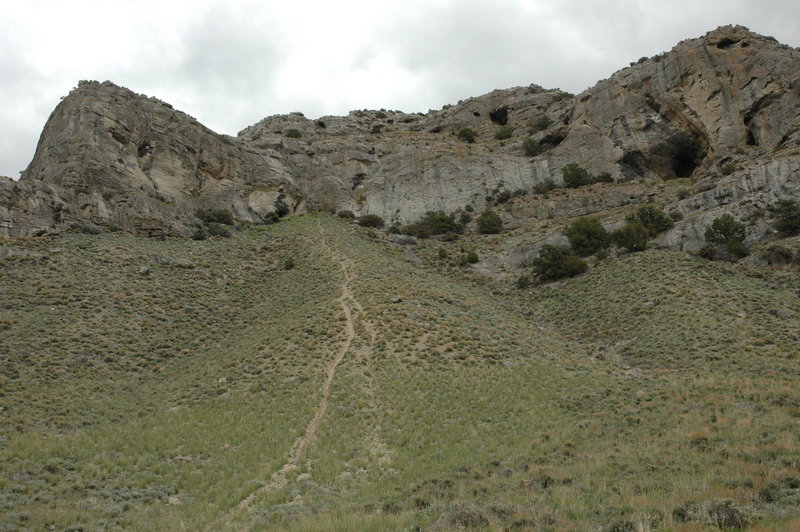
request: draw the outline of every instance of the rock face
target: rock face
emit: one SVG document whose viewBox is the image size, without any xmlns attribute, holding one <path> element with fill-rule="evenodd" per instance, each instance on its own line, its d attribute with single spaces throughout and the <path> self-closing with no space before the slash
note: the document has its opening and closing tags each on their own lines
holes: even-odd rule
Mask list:
<svg viewBox="0 0 800 532">
<path fill-rule="evenodd" d="M 190 234 L 199 222 L 194 213 L 200 208 L 229 209 L 239 221 L 258 222 L 271 213 L 350 210 L 358 215 L 377 214 L 390 223 L 407 223 L 434 209 L 452 212 L 469 205 L 479 212 L 502 191 L 528 190 L 547 179 L 560 183 L 562 166 L 576 162 L 592 173 L 608 172 L 617 183 L 554 193 L 548 198 L 525 196 L 506 205 L 501 214 L 508 228 L 520 228 L 498 260 L 512 266 L 529 258 L 543 243 L 561 238 L 544 230 L 526 231 L 533 221 L 600 213 L 610 226 L 622 220 L 626 208 L 654 200 L 683 219 L 658 242 L 691 250 L 701 244 L 704 226 L 724 211 L 745 218 L 781 199 L 798 197 L 800 172 L 800 52 L 740 27 L 727 26 L 678 44 L 673 50 L 631 65 L 576 96 L 535 86 L 499 90 L 423 115 L 389 111 L 353 111 L 347 116 L 309 120 L 299 113 L 269 117 L 231 137 L 218 135 L 169 105 L 108 83 L 82 82 L 55 110 L 44 130 L 33 161 L 18 183 L 0 178 L 0 235 L 42 234 L 76 224 L 117 227 L 141 234 Z M 535 157 L 525 156 L 522 144 L 530 135 L 543 151 Z M 462 127 L 476 130 L 478 141 L 469 145 L 456 137 Z M 768 230 L 766 222 L 755 220 L 749 238 L 759 238 Z M 501 127 L 507 139 L 494 139 Z"/>
<path fill-rule="evenodd" d="M 189 116 L 154 98 L 148 98 L 109 83 L 82 82 L 53 112 L 44 129 L 33 160 L 16 185 L 5 182 L 0 185 L 7 211 L 0 211 L 0 225 L 6 234 L 37 234 L 68 224 L 92 224 L 117 227 L 137 233 L 152 234 L 185 234 L 196 224 L 195 213 L 199 208 L 229 209 L 240 220 L 256 222 L 282 202 L 294 210 L 302 198 L 294 179 L 280 163 L 268 153 L 258 153 L 232 138 L 214 133 Z"/>
</svg>

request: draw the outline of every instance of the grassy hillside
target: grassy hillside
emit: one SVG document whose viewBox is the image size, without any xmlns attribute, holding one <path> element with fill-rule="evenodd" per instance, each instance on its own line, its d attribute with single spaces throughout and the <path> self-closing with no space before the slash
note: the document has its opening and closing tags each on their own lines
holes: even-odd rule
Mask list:
<svg viewBox="0 0 800 532">
<path fill-rule="evenodd" d="M 437 258 L 439 247 L 455 258 L 463 244 L 426 241 L 413 248 L 390 246 L 364 230 L 328 217 L 301 216 L 270 227 L 237 231 L 231 239 L 200 241 L 140 239 L 117 233 L 3 241 L 13 252 L 0 262 L 0 530 L 115 530 L 394 530 L 459 528 L 537 530 L 694 530 L 740 526 L 773 531 L 800 529 L 800 406 L 798 344 L 800 304 L 796 274 L 739 271 L 672 251 L 651 251 L 604 260 L 579 278 L 522 292 L 503 282 L 478 278 Z M 491 236 L 470 245 L 491 246 Z"/>
</svg>

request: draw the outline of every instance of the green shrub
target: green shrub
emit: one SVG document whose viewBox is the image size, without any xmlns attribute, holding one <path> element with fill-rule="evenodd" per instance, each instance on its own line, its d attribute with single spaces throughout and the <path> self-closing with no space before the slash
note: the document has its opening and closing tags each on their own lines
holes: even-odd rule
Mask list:
<svg viewBox="0 0 800 532">
<path fill-rule="evenodd" d="M 287 257 L 283 262 L 283 269 L 286 270 L 290 270 L 294 268 L 295 266 L 295 262 L 293 258 L 291 257 Z"/>
<path fill-rule="evenodd" d="M 465 225 L 469 223 L 472 219 L 472 215 L 468 212 L 463 210 L 460 214 L 459 219 L 460 224 Z"/>
<path fill-rule="evenodd" d="M 522 275 L 517 279 L 516 283 L 516 287 L 519 289 L 526 289 L 530 287 L 532 283 L 531 282 L 531 278 L 526 275 Z"/>
<path fill-rule="evenodd" d="M 273 212 L 269 212 L 262 216 L 262 223 L 266 225 L 274 224 L 279 222 L 280 218 L 277 213 Z"/>
<path fill-rule="evenodd" d="M 493 137 L 497 140 L 501 140 L 510 138 L 513 136 L 514 128 L 509 126 L 502 126 L 497 129 Z"/>
<path fill-rule="evenodd" d="M 619 247 L 624 248 L 631 252 L 641 251 L 645 250 L 650 236 L 647 228 L 641 222 L 635 221 L 629 223 L 624 227 L 616 230 L 611 233 L 611 240 Z"/>
<path fill-rule="evenodd" d="M 508 202 L 512 197 L 512 192 L 507 190 L 505 190 L 499 194 L 495 200 L 495 204 L 497 205 Z"/>
<path fill-rule="evenodd" d="M 593 183 L 613 183 L 614 181 L 612 175 L 608 172 L 603 172 L 591 178 Z"/>
<path fill-rule="evenodd" d="M 540 154 L 544 151 L 544 147 L 537 141 L 531 137 L 527 137 L 523 142 L 522 146 L 524 152 L 526 156 L 532 157 L 536 156 Z"/>
<path fill-rule="evenodd" d="M 540 183 L 539 183 L 533 187 L 533 192 L 537 194 L 545 194 L 552 190 L 556 189 L 557 185 L 552 178 L 546 178 Z"/>
<path fill-rule="evenodd" d="M 387 118 L 387 114 L 386 113 L 382 111 L 379 111 L 375 113 L 375 118 L 378 119 L 383 119 Z"/>
<path fill-rule="evenodd" d="M 383 130 L 382 132 L 383 126 L 381 125 L 374 125 L 371 130 L 371 133 L 374 134 L 382 134 Z"/>
<path fill-rule="evenodd" d="M 338 217 L 345 219 L 355 219 L 355 215 L 352 211 L 348 210 L 340 210 L 337 214 Z"/>
<path fill-rule="evenodd" d="M 578 188 L 586 185 L 591 184 L 591 178 L 589 174 L 586 170 L 575 163 L 571 163 L 561 168 L 561 170 L 565 186 L 572 188 Z"/>
<path fill-rule="evenodd" d="M 288 138 L 294 138 L 292 139 L 301 138 L 302 134 L 299 130 L 295 129 L 290 129 L 286 131 L 285 136 Z"/>
<path fill-rule="evenodd" d="M 469 252 L 461 255 L 457 260 L 457 265 L 461 266 L 465 266 L 469 264 L 474 264 L 479 262 L 479 256 L 473 251 Z"/>
<path fill-rule="evenodd" d="M 569 248 L 562 246 L 544 245 L 540 251 L 539 257 L 532 261 L 533 272 L 536 274 L 540 281 L 549 281 L 578 275 L 586 271 L 588 267 L 586 262 L 582 259 L 574 254 Z"/>
<path fill-rule="evenodd" d="M 84 234 L 93 235 L 97 235 L 103 232 L 100 227 L 90 224 L 85 224 L 80 226 L 80 232 Z"/>
<path fill-rule="evenodd" d="M 634 212 L 627 215 L 625 219 L 630 223 L 639 222 L 647 228 L 650 237 L 654 237 L 659 233 L 671 228 L 674 224 L 672 218 L 661 210 L 653 206 L 648 205 L 639 208 Z"/>
<path fill-rule="evenodd" d="M 196 216 L 207 224 L 212 223 L 218 223 L 228 225 L 234 225 L 234 220 L 233 216 L 230 211 L 222 209 L 215 210 L 207 209 L 201 209 L 196 212 Z"/>
<path fill-rule="evenodd" d="M 438 258 L 443 260 L 448 258 L 449 254 L 447 250 L 446 249 L 442 247 L 443 248 L 439 248 L 437 254 Z"/>
<path fill-rule="evenodd" d="M 479 232 L 483 234 L 496 234 L 502 232 L 502 218 L 490 209 L 486 209 L 476 220 Z"/>
<path fill-rule="evenodd" d="M 538 132 L 542 131 L 546 129 L 553 124 L 553 120 L 545 115 L 543 115 L 536 118 L 530 125 L 528 132 L 532 135 Z"/>
<path fill-rule="evenodd" d="M 748 255 L 749 251 L 743 242 L 733 241 L 726 244 L 726 248 L 732 258 L 737 259 L 742 258 Z"/>
<path fill-rule="evenodd" d="M 463 128 L 456 134 L 459 139 L 468 143 L 475 143 L 477 136 L 477 132 L 470 128 Z"/>
<path fill-rule="evenodd" d="M 736 166 L 734 163 L 730 162 L 721 167 L 721 172 L 723 176 L 726 176 L 731 174 L 732 173 L 736 170 Z"/>
<path fill-rule="evenodd" d="M 706 230 L 704 234 L 706 241 L 711 243 L 725 245 L 729 253 L 734 257 L 740 258 L 747 254 L 747 250 L 743 243 L 746 236 L 746 229 L 744 225 L 734 219 L 732 215 L 726 213 L 714 220 L 711 225 Z"/>
<path fill-rule="evenodd" d="M 423 238 L 450 233 L 459 234 L 463 232 L 463 227 L 454 220 L 452 216 L 446 214 L 442 211 L 430 211 L 425 214 L 423 218 L 416 222 L 408 225 L 403 228 L 403 233 Z"/>
<path fill-rule="evenodd" d="M 227 238 L 231 237 L 231 233 L 223 224 L 215 222 L 208 223 L 208 235 L 220 237 Z"/>
<path fill-rule="evenodd" d="M 604 227 L 596 218 L 588 217 L 582 217 L 570 224 L 565 231 L 567 237 L 573 250 L 580 256 L 587 256 L 596 252 L 609 246 L 610 242 L 610 236 Z"/>
<path fill-rule="evenodd" d="M 702 247 L 698 249 L 697 253 L 699 256 L 708 260 L 715 260 L 717 252 L 715 245 L 706 243 Z"/>
<path fill-rule="evenodd" d="M 595 183 L 613 183 L 614 179 L 609 172 L 603 172 L 597 175 L 591 175 L 586 170 L 575 163 L 571 163 L 561 168 L 565 186 L 572 188 L 577 188 L 589 185 Z"/>
<path fill-rule="evenodd" d="M 383 219 L 379 216 L 374 214 L 368 214 L 358 218 L 357 221 L 358 224 L 363 227 L 382 228 L 385 223 Z"/>
<path fill-rule="evenodd" d="M 731 214 L 726 213 L 714 220 L 711 225 L 706 230 L 704 234 L 706 241 L 718 244 L 727 244 L 730 242 L 743 242 L 746 236 L 746 228 L 743 224 L 735 220 Z"/>
<path fill-rule="evenodd" d="M 772 216 L 774 220 L 773 227 L 783 236 L 791 236 L 800 233 L 800 208 L 794 200 L 781 200 L 772 208 Z"/>
</svg>

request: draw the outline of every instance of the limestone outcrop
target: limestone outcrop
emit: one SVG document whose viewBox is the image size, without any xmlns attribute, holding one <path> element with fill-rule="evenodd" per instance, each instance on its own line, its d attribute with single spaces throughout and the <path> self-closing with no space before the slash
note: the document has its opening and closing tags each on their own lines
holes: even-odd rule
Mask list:
<svg viewBox="0 0 800 532">
<path fill-rule="evenodd" d="M 197 222 L 195 213 L 200 208 L 229 209 L 239 220 L 256 222 L 282 204 L 294 211 L 303 198 L 295 181 L 279 161 L 269 154 L 254 151 L 235 139 L 214 133 L 191 117 L 154 98 L 148 98 L 108 82 L 100 83 L 84 81 L 57 106 L 46 124 L 32 162 L 15 185 L 3 184 L 7 212 L 0 211 L 0 226 L 5 234 L 37 234 L 73 224 L 84 225 L 112 226 L 141 234 L 188 234 Z"/>
<path fill-rule="evenodd" d="M 692 249 L 701 245 L 704 226 L 724 211 L 752 221 L 749 239 L 761 238 L 770 228 L 755 215 L 780 199 L 798 198 L 800 175 L 800 51 L 736 26 L 725 26 L 698 38 L 681 42 L 670 51 L 631 65 L 576 96 L 534 85 L 494 91 L 426 114 L 384 110 L 352 111 L 348 116 L 309 119 L 299 113 L 269 117 L 231 137 L 216 134 L 168 104 L 108 83 L 82 82 L 58 105 L 44 129 L 33 160 L 18 182 L 0 178 L 0 235 L 39 235 L 77 224 L 119 228 L 141 234 L 189 235 L 199 223 L 197 209 L 227 209 L 240 221 L 257 223 L 273 213 L 350 210 L 358 215 L 377 214 L 391 224 L 407 224 L 431 210 L 455 211 L 469 205 L 479 212 L 503 191 L 528 190 L 548 179 L 561 183 L 561 167 L 575 162 L 594 174 L 608 172 L 616 183 L 555 192 L 546 197 L 529 194 L 503 205 L 500 213 L 507 228 L 515 230 L 497 264 L 511 267 L 527 260 L 543 243 L 561 239 L 557 225 L 540 222 L 589 214 L 600 215 L 608 226 L 620 223 L 627 209 L 652 201 L 681 218 L 672 230 L 658 238 L 661 245 Z M 476 131 L 477 142 L 469 144 L 456 136 L 464 127 Z M 525 141 L 542 151 L 531 157 L 522 150 Z"/>
</svg>

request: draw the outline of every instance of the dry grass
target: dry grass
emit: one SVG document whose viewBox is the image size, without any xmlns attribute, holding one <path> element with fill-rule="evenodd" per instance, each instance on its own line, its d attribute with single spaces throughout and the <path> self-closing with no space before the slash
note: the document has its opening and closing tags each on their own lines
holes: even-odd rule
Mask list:
<svg viewBox="0 0 800 532">
<path fill-rule="evenodd" d="M 351 530 L 406 530 L 416 527 L 555 530 L 704 530 L 727 507 L 758 530 L 796 529 L 800 474 L 799 413 L 796 337 L 800 318 L 796 282 L 777 273 L 749 273 L 668 251 L 652 251 L 605 260 L 581 277 L 525 293 L 476 276 L 439 258 L 438 246 L 447 246 L 453 259 L 464 243 L 424 242 L 415 249 L 423 264 L 407 260 L 404 250 L 373 241 L 369 232 L 327 217 L 298 217 L 265 229 L 240 231 L 231 239 L 203 242 L 142 240 L 119 234 L 93 236 L 69 234 L 49 239 L 4 242 L 20 252 L 2 262 L 0 421 L 0 528 L 67 527 L 198 530 L 221 518 L 279 469 L 316 409 L 325 368 L 347 337 L 340 305 L 342 270 L 320 243 L 321 230 L 335 255 L 352 263 L 355 336 L 332 381 L 329 407 L 304 457 L 279 488 L 259 494 L 245 513 L 223 522 L 230 529 Z M 466 241 L 479 250 L 495 241 L 488 237 Z M 777 307 L 793 312 L 789 318 L 769 312 Z M 281 267 L 288 256 L 296 261 L 291 271 Z"/>
</svg>

